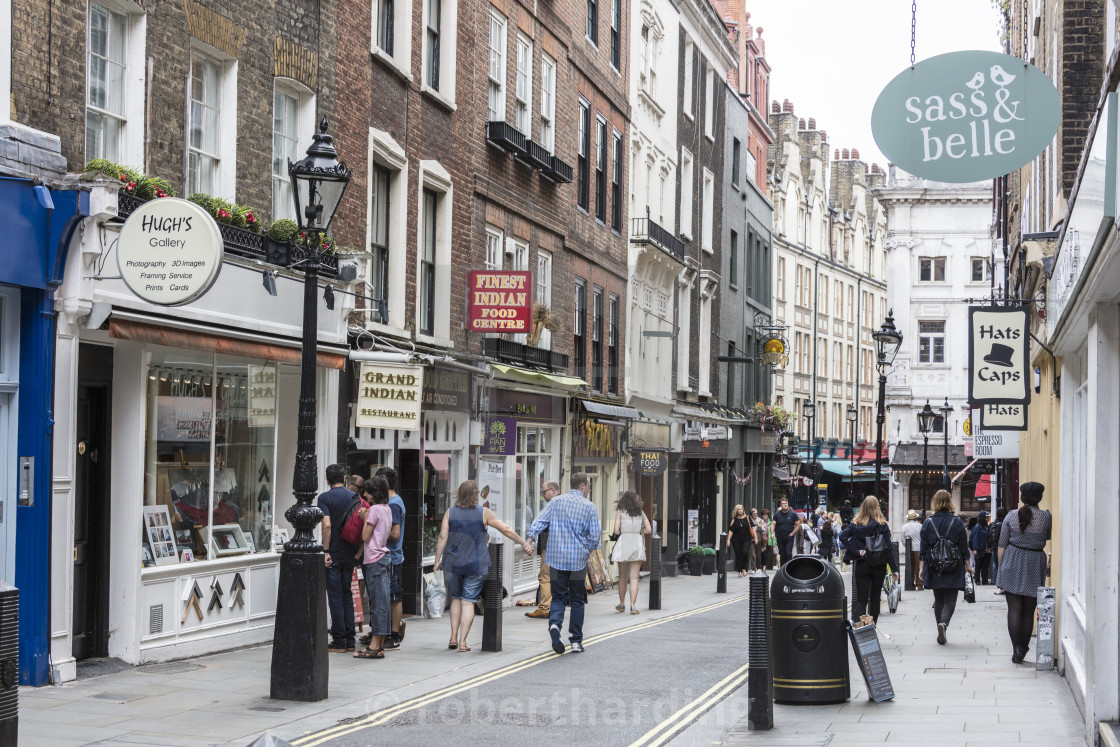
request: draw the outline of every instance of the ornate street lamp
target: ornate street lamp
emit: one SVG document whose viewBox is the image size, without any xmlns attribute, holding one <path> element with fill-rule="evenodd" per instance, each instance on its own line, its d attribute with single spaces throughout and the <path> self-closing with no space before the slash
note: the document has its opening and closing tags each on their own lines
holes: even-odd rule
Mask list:
<svg viewBox="0 0 1120 747">
<path fill-rule="evenodd" d="M 282 552 L 273 646 L 270 696 L 276 700 L 317 701 L 327 698 L 328 672 L 326 636 L 327 625 L 323 547 L 312 534 L 323 514 L 313 503 L 319 481 L 316 454 L 316 376 L 318 300 L 317 281 L 324 253 L 322 233 L 326 233 L 352 174 L 338 159 L 325 116 L 304 159 L 288 165 L 296 207 L 296 219 L 304 244 L 304 257 L 292 266 L 302 268 L 305 275 L 297 449 L 293 486 L 296 502 L 284 514 L 296 531 Z"/>
<path fill-rule="evenodd" d="M 849 499 L 854 495 L 854 475 L 851 471 L 851 468 L 854 464 L 855 438 L 856 424 L 858 417 L 858 411 L 854 405 L 850 405 L 847 409 L 847 420 L 850 428 L 851 438 L 849 452 L 850 471 L 849 476 Z"/>
<path fill-rule="evenodd" d="M 954 408 L 949 404 L 946 396 L 944 404 L 938 408 L 942 416 L 942 426 L 944 441 L 943 470 L 943 488 L 947 490 L 951 490 L 948 469 L 948 442 L 949 416 L 953 411 Z M 995 511 L 995 502 L 993 499 L 992 511 L 993 515 Z"/>
<path fill-rule="evenodd" d="M 922 503 L 922 512 L 923 522 L 926 516 L 928 501 L 928 437 L 934 426 L 937 414 L 931 407 L 928 399 L 923 408 L 918 414 L 919 429 L 923 436 L 923 480 Z"/>
<path fill-rule="evenodd" d="M 876 456 L 875 497 L 880 497 L 883 433 L 885 420 L 886 370 L 892 365 L 901 345 L 903 337 L 894 325 L 893 308 L 888 313 L 881 328 L 872 334 L 877 346 L 877 354 L 876 367 L 879 373 L 879 398 L 876 422 L 877 423 Z"/>
</svg>

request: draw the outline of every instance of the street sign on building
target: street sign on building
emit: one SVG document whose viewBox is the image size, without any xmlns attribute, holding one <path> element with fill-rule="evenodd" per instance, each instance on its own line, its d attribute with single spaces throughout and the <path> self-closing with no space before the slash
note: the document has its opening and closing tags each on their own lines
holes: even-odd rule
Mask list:
<svg viewBox="0 0 1120 747">
<path fill-rule="evenodd" d="M 196 204 L 180 198 L 160 198 L 144 203 L 129 216 L 121 230 L 117 245 L 117 261 L 122 280 L 135 295 L 150 303 L 165 306 L 176 306 L 189 303 L 201 297 L 214 283 L 222 267 L 224 242 L 216 222 L 206 211 Z"/>
<path fill-rule="evenodd" d="M 1061 100 L 1054 85 L 1044 72 L 1019 58 L 990 51 L 969 50 L 935 56 L 903 70 L 881 92 L 872 111 L 872 131 L 877 144 L 890 161 L 911 174 L 940 182 L 965 183 L 989 180 L 1015 171 L 1043 152 L 1057 131 L 1061 115 Z"/>
<path fill-rule="evenodd" d="M 355 425 L 360 428 L 381 428 L 416 432 L 420 427 L 420 413 L 423 391 L 424 369 L 420 366 L 372 362 L 364 362 L 361 367 L 358 385 Z"/>
<path fill-rule="evenodd" d="M 972 406 L 990 404 L 1016 404 L 1025 405 L 1030 402 L 1031 389 L 1029 373 L 1029 338 L 1030 324 L 1028 306 L 1009 307 L 981 306 L 969 308 L 969 346 L 968 350 L 969 372 L 968 399 Z"/>
<path fill-rule="evenodd" d="M 468 276 L 468 330 L 476 332 L 512 333 L 526 333 L 530 331 L 532 312 L 532 274 L 527 271 L 469 271 Z"/>
</svg>

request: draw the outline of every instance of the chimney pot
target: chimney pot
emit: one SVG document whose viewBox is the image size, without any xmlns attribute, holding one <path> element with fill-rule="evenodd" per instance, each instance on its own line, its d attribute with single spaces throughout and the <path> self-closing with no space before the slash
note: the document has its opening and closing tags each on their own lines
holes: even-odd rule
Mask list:
<svg viewBox="0 0 1120 747">
<path fill-rule="evenodd" d="M 850 158 L 850 153 L 849 149 L 846 148 L 841 151 L 842 156 L 842 160 L 849 160 Z"/>
<path fill-rule="evenodd" d="M 820 130 L 820 131 L 822 142 L 827 142 L 828 140 L 827 133 L 824 129 Z"/>
<path fill-rule="evenodd" d="M 880 171 L 878 164 L 873 163 L 871 166 L 871 172 L 874 174 L 878 174 Z"/>
<path fill-rule="evenodd" d="M 808 121 L 808 129 L 812 130 L 816 130 L 817 129 L 816 122 L 815 118 L 809 118 Z"/>
<path fill-rule="evenodd" d="M 798 129 L 801 130 L 805 130 L 806 128 L 806 123 L 804 118 L 799 118 L 798 123 Z"/>
<path fill-rule="evenodd" d="M 771 113 L 781 113 L 781 105 L 775 99 L 771 105 Z"/>
<path fill-rule="evenodd" d="M 793 114 L 794 112 L 794 107 L 792 103 L 787 99 L 783 100 L 782 110 L 783 112 Z"/>
<path fill-rule="evenodd" d="M 858 149 L 853 148 L 851 151 L 851 157 L 854 161 L 859 159 L 859 153 Z"/>
<path fill-rule="evenodd" d="M 840 158 L 840 150 L 835 148 L 834 153 L 834 160 L 839 160 Z"/>
</svg>

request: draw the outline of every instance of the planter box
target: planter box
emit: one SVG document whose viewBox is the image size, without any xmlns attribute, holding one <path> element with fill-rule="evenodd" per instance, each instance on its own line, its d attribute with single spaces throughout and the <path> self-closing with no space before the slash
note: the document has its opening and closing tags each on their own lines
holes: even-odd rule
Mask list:
<svg viewBox="0 0 1120 747">
<path fill-rule="evenodd" d="M 293 244 L 289 241 L 280 242 L 267 237 L 266 262 L 279 266 L 286 267 L 290 264 L 293 253 Z"/>
<path fill-rule="evenodd" d="M 486 125 L 486 137 L 487 141 L 508 152 L 516 154 L 523 153 L 526 149 L 526 136 L 509 123 L 504 121 L 489 121 Z"/>
<path fill-rule="evenodd" d="M 704 562 L 704 556 L 689 553 L 688 558 L 688 568 L 690 576 L 701 576 L 702 574 Z"/>
<path fill-rule="evenodd" d="M 541 172 L 542 176 L 555 183 L 571 183 L 573 176 L 573 167 L 556 156 L 554 154 L 551 158 L 551 167 Z"/>
<path fill-rule="evenodd" d="M 533 140 L 527 141 L 527 160 L 529 164 L 535 168 L 542 170 L 546 170 L 551 168 L 552 160 L 552 155 L 546 148 Z"/>
<path fill-rule="evenodd" d="M 705 555 L 703 558 L 703 566 L 702 571 L 703 575 L 710 575 L 714 574 L 715 570 L 716 556 L 712 555 Z"/>
</svg>

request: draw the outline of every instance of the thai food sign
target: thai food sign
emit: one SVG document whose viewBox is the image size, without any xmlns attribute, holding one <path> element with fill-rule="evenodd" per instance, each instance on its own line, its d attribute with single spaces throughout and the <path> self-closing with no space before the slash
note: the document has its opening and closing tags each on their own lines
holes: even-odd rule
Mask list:
<svg viewBox="0 0 1120 747">
<path fill-rule="evenodd" d="M 1016 57 L 993 52 L 972 50 L 936 56 L 905 69 L 882 90 L 872 110 L 872 133 L 881 150 L 895 164 L 913 175 L 941 182 L 963 183 L 987 180 L 1020 169 L 1044 150 L 1057 132 L 1061 113 L 1061 101 L 1055 86 L 1041 70 Z"/>
</svg>

